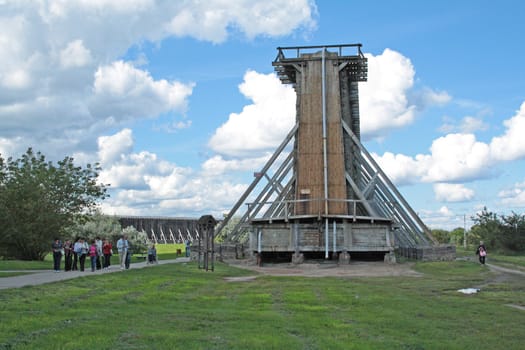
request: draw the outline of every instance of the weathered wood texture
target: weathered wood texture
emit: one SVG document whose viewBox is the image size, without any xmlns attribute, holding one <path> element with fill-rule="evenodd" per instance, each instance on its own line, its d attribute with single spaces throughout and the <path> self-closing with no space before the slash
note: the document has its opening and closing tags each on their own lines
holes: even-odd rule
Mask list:
<svg viewBox="0 0 525 350">
<path fill-rule="evenodd" d="M 300 78 L 298 93 L 298 107 L 297 116 L 299 120 L 299 127 L 296 144 L 297 150 L 296 166 L 297 184 L 296 199 L 320 199 L 325 198 L 323 139 L 323 100 L 322 67 L 321 52 L 311 55 L 320 58 L 316 60 L 309 60 L 303 68 Z M 347 213 L 347 207 L 345 202 L 336 200 L 345 200 L 347 193 L 345 175 L 345 168 L 341 119 L 339 71 L 331 58 L 336 59 L 338 54 L 326 53 L 326 69 L 325 73 L 326 137 L 328 193 L 328 198 L 336 201 L 328 201 L 328 213 L 324 207 L 324 201 L 311 201 L 308 206 L 297 206 L 297 215 L 316 215 L 320 214 L 335 215 L 343 215 Z"/>
<path fill-rule="evenodd" d="M 439 245 L 441 246 L 421 247 L 400 247 L 395 251 L 400 255 L 404 256 L 408 258 L 420 260 L 425 261 L 453 261 L 456 257 L 456 247 L 453 245 Z"/>
<path fill-rule="evenodd" d="M 333 251 L 334 245 L 333 225 L 329 225 L 327 235 L 325 231 L 326 227 L 318 222 L 314 221 L 312 222 L 304 222 L 292 224 L 280 223 L 271 223 L 257 225 L 261 235 L 256 230 L 250 234 L 250 249 L 256 251 L 260 247 L 262 251 L 271 252 L 291 252 L 295 251 L 308 252 L 315 252 L 324 251 L 326 247 L 326 238 L 328 238 L 328 247 L 329 251 Z M 346 223 L 336 225 L 335 234 L 335 248 L 337 252 L 343 251 L 354 252 L 381 251 L 387 252 L 392 250 L 393 237 L 388 224 L 380 224 L 345 222 Z M 260 236 L 261 241 L 258 240 Z"/>
</svg>

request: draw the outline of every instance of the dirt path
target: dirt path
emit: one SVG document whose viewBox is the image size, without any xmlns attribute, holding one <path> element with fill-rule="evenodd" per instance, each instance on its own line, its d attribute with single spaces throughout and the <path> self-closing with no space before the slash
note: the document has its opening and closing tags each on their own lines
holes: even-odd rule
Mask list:
<svg viewBox="0 0 525 350">
<path fill-rule="evenodd" d="M 298 265 L 294 265 L 290 263 L 272 264 L 265 264 L 261 267 L 251 263 L 235 261 L 231 261 L 230 264 L 237 267 L 253 271 L 263 275 L 282 276 L 324 277 L 330 276 L 335 277 L 390 277 L 401 276 L 422 277 L 421 273 L 417 272 L 413 269 L 414 263 L 409 262 L 401 264 L 387 264 L 381 261 L 352 261 L 347 265 L 340 265 L 330 262 L 308 262 Z M 496 275 L 486 282 L 483 287 L 489 284 L 502 282 L 518 278 L 525 277 L 525 272 L 491 264 L 486 265 Z M 248 280 L 256 278 L 255 276 L 249 276 L 244 279 Z M 235 278 L 234 281 L 243 278 Z"/>
<path fill-rule="evenodd" d="M 522 276 L 525 277 L 525 272 L 518 270 L 506 268 L 491 264 L 486 264 L 491 270 L 492 271 L 496 272 L 509 274 Z"/>
<path fill-rule="evenodd" d="M 375 277 L 406 276 L 419 277 L 421 274 L 413 270 L 413 263 L 395 264 L 388 264 L 381 261 L 353 261 L 347 265 L 339 265 L 335 263 L 329 263 L 307 262 L 297 265 L 288 263 L 276 264 L 265 264 L 261 267 L 253 264 L 238 262 L 230 262 L 233 266 L 257 272 L 264 275 L 283 276 L 320 277 Z"/>
</svg>

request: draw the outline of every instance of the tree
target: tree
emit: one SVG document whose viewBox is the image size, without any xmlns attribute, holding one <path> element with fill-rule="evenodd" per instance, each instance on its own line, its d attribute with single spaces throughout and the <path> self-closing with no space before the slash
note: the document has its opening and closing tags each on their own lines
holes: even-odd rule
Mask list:
<svg viewBox="0 0 525 350">
<path fill-rule="evenodd" d="M 89 241 L 93 241 L 96 237 L 105 238 L 114 244 L 115 244 L 122 234 L 122 229 L 117 217 L 103 214 L 96 210 L 93 214 L 66 228 L 64 234 L 64 238 L 68 238 L 74 240 L 81 237 Z"/>
<path fill-rule="evenodd" d="M 465 230 L 464 228 L 458 227 L 449 232 L 451 242 L 455 244 L 456 246 L 464 244 Z"/>
<path fill-rule="evenodd" d="M 511 216 L 501 216 L 502 224 L 501 244 L 505 248 L 512 251 L 521 251 L 525 250 L 525 215 L 521 215 L 514 212 L 513 211 Z"/>
<path fill-rule="evenodd" d="M 107 185 L 97 183 L 100 168 L 97 163 L 93 166 L 89 164 L 84 168 L 75 165 L 72 157 L 67 157 L 55 164 L 46 160 L 44 155 L 29 148 L 21 158 L 15 160 L 9 157 L 6 162 L 0 155 L 0 246 L 3 256 L 26 260 L 42 260 L 50 250 L 51 241 L 62 234 L 68 227 L 92 212 L 100 200 L 106 198 Z"/>
<path fill-rule="evenodd" d="M 234 228 L 238 225 L 241 220 L 241 217 L 237 216 L 231 217 L 227 224 L 223 227 L 219 235 L 215 237 L 216 242 L 221 243 L 223 243 L 227 241 L 230 237 L 231 233 L 232 233 Z"/>
<path fill-rule="evenodd" d="M 471 227 L 471 233 L 469 236 L 470 241 L 468 242 L 475 244 L 480 243 L 473 240 L 483 240 L 487 245 L 491 247 L 495 247 L 499 246 L 499 239 L 501 232 L 501 224 L 497 214 L 489 211 L 484 207 L 481 213 L 477 213 L 476 216 L 472 217 L 471 218 L 475 224 Z"/>
<path fill-rule="evenodd" d="M 132 226 L 122 228 L 118 218 L 114 216 L 105 215 L 97 211 L 86 219 L 67 228 L 65 233 L 65 237 L 75 240 L 77 238 L 82 237 L 90 242 L 97 237 L 108 239 L 113 245 L 115 248 L 117 240 L 124 234 L 126 234 L 132 248 L 133 252 L 142 252 L 147 249 L 148 239 L 146 232 L 140 232 Z"/>
<path fill-rule="evenodd" d="M 148 238 L 145 232 L 136 230 L 133 226 L 129 226 L 125 228 L 124 227 L 123 232 L 127 237 L 130 244 L 132 254 L 133 253 L 141 253 L 147 251 Z"/>
<path fill-rule="evenodd" d="M 471 229 L 472 237 L 476 239 L 483 240 L 490 247 L 494 249 L 499 249 L 505 251 L 512 251 L 516 252 L 525 250 L 525 216 L 513 212 L 512 215 L 506 216 L 504 215 L 498 216 L 484 208 L 482 212 L 473 217 L 475 224 Z"/>
<path fill-rule="evenodd" d="M 433 229 L 432 232 L 432 236 L 440 243 L 449 243 L 450 241 L 450 236 L 448 231 L 441 229 Z"/>
</svg>

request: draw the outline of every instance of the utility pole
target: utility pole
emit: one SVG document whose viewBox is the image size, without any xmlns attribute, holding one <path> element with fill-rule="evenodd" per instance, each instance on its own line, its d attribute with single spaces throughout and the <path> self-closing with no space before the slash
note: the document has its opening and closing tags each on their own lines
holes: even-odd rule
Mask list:
<svg viewBox="0 0 525 350">
<path fill-rule="evenodd" d="M 466 251 L 467 247 L 467 239 L 466 222 L 466 214 L 464 214 L 464 248 Z"/>
</svg>

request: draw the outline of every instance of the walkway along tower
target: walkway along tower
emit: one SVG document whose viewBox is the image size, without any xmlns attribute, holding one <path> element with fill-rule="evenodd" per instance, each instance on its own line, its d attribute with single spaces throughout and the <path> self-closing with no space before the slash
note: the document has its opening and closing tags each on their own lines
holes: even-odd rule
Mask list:
<svg viewBox="0 0 525 350">
<path fill-rule="evenodd" d="M 262 170 L 255 173 L 253 182 L 218 227 L 217 234 L 230 241 L 249 241 L 250 250 L 263 260 L 270 258 L 286 258 L 299 263 L 305 258 L 336 258 L 345 263 L 351 256 L 364 254 L 384 257 L 385 261 L 395 261 L 394 250 L 406 256 L 430 260 L 452 258 L 455 254 L 453 247 L 438 246 L 431 233 L 360 142 L 360 126 L 358 84 L 367 80 L 367 60 L 361 52 L 361 44 L 296 47 L 280 47 L 273 65 L 282 82 L 293 86 L 297 96 L 296 124 Z M 224 229 L 234 216 L 239 217 L 242 206 L 245 210 L 235 227 L 227 234 Z"/>
</svg>

